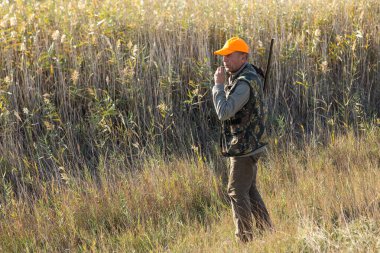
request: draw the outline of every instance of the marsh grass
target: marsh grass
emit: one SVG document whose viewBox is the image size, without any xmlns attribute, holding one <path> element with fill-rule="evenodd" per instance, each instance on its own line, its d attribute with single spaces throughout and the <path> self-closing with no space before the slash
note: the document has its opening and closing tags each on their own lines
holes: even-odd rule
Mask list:
<svg viewBox="0 0 380 253">
<path fill-rule="evenodd" d="M 0 225 L 0 250 L 7 252 L 32 251 L 83 251 L 158 252 L 222 252 L 258 250 L 266 252 L 311 251 L 315 252 L 338 251 L 378 251 L 380 234 L 379 214 L 380 204 L 379 160 L 380 144 L 379 134 L 377 129 L 358 139 L 352 134 L 337 137 L 335 142 L 326 147 L 309 145 L 302 150 L 271 151 L 268 156 L 260 161 L 258 178 L 259 186 L 277 229 L 272 233 L 256 234 L 253 242 L 247 245 L 238 244 L 233 237 L 234 227 L 222 177 L 227 171 L 215 171 L 213 166 L 200 160 L 176 159 L 166 162 L 154 159 L 149 160 L 135 173 L 127 173 L 111 165 L 112 170 L 98 168 L 103 171 L 98 180 L 89 177 L 81 181 L 68 174 L 64 176 L 66 185 L 62 187 L 55 181 L 44 184 L 44 191 L 38 198 L 20 199 L 11 194 L 2 197 Z"/>
<path fill-rule="evenodd" d="M 347 136 L 337 138 L 335 142 L 325 147 L 321 146 L 316 148 L 310 145 L 301 150 L 294 149 L 287 152 L 270 152 L 268 157 L 259 163 L 258 181 L 259 187 L 275 225 L 276 232 L 260 234 L 256 230 L 253 242 L 246 245 L 236 242 L 233 234 L 234 228 L 230 210 L 223 213 L 220 218 L 212 223 L 211 227 L 196 227 L 179 241 L 168 247 L 172 252 L 345 252 L 349 251 L 358 252 L 378 252 L 380 245 L 380 232 L 379 213 L 380 205 L 379 184 L 379 164 L 380 139 L 377 130 L 364 138 L 357 139 L 352 133 Z"/>
<path fill-rule="evenodd" d="M 66 187 L 60 187 L 55 180 L 44 186 L 45 191 L 38 198 L 20 199 L 11 195 L 5 196 L 2 200 L 1 226 L 0 238 L 2 251 L 9 252 L 44 250 L 57 252 L 67 250 L 107 250 L 119 248 L 125 250 L 134 248 L 142 252 L 153 250 L 158 246 L 167 244 L 183 233 L 183 228 L 193 223 L 206 225 L 211 217 L 217 217 L 219 212 L 224 209 L 225 204 L 220 195 L 221 183 L 217 176 L 203 164 L 198 164 L 193 161 L 183 161 L 177 160 L 167 163 L 151 159 L 137 174 L 127 173 L 114 167 L 111 175 L 101 174 L 100 182 L 89 178 L 83 181 L 65 174 Z"/>
<path fill-rule="evenodd" d="M 7 182 L 11 182 L 20 193 L 22 187 L 36 188 L 24 178 L 45 180 L 51 178 L 59 178 L 59 167 L 80 174 L 85 169 L 96 171 L 100 158 L 115 159 L 133 166 L 149 155 L 194 154 L 196 150 L 209 158 L 214 156 L 216 149 L 214 144 L 219 131 L 210 96 L 213 72 L 221 60 L 211 54 L 214 50 L 221 47 L 227 37 L 234 35 L 242 36 L 252 47 L 252 61 L 260 66 L 265 67 L 270 38 L 275 38 L 272 74 L 267 96 L 268 112 L 268 132 L 280 142 L 293 143 L 301 139 L 307 142 L 326 142 L 337 133 L 353 128 L 358 134 L 377 122 L 379 111 L 379 39 L 377 25 L 379 7 L 375 0 L 347 1 L 271 1 L 266 3 L 235 1 L 198 1 L 194 2 L 172 1 L 64 1 L 3 1 L 0 5 L 0 125 L 1 129 L 0 150 L 0 169 Z"/>
<path fill-rule="evenodd" d="M 367 235 L 370 250 L 379 240 L 369 234 L 378 235 L 378 187 L 379 149 L 378 132 L 380 108 L 379 63 L 379 6 L 375 0 L 343 1 L 190 1 L 136 1 L 132 0 L 78 1 L 1 1 L 0 6 L 0 195 L 0 249 L 4 251 L 104 251 L 129 249 L 139 251 L 203 249 L 212 251 L 220 244 L 227 251 L 243 248 L 232 243 L 229 209 L 223 187 L 227 169 L 217 150 L 218 122 L 211 102 L 210 89 L 214 69 L 222 62 L 211 53 L 222 46 L 226 38 L 235 35 L 243 37 L 252 47 L 252 62 L 265 67 L 270 38 L 275 38 L 270 87 L 266 96 L 268 108 L 268 132 L 272 139 L 270 156 L 261 163 L 260 182 L 280 231 L 273 236 L 265 236 L 254 244 L 272 251 L 337 251 L 366 245 L 360 240 Z M 229 238 L 227 242 L 219 241 L 212 231 Z M 197 230 L 202 237 L 191 236 Z"/>
</svg>

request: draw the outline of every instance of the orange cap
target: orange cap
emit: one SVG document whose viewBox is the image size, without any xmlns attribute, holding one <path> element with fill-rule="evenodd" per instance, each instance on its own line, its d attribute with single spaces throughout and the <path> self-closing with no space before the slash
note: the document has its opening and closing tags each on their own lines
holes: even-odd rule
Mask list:
<svg viewBox="0 0 380 253">
<path fill-rule="evenodd" d="M 223 48 L 214 52 L 215 55 L 220 55 L 224 56 L 232 53 L 237 51 L 247 53 L 249 53 L 250 50 L 248 45 L 247 44 L 243 39 L 237 37 L 233 37 L 228 40 L 227 41 L 223 47 Z"/>
</svg>

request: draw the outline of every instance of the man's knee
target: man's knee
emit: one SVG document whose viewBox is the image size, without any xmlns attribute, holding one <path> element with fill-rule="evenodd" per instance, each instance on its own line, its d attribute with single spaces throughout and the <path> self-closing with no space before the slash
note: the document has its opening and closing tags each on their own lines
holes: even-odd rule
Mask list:
<svg viewBox="0 0 380 253">
<path fill-rule="evenodd" d="M 227 190 L 228 195 L 232 201 L 237 202 L 241 202 L 249 200 L 249 196 L 248 193 L 235 187 L 231 186 L 229 186 Z"/>
</svg>

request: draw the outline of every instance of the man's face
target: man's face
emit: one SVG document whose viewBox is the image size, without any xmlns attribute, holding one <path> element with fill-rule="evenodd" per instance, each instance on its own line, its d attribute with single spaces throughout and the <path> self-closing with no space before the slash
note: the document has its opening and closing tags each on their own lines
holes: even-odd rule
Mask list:
<svg viewBox="0 0 380 253">
<path fill-rule="evenodd" d="M 239 52 L 234 52 L 228 55 L 224 56 L 223 57 L 223 63 L 225 68 L 227 72 L 232 73 L 233 73 L 240 69 L 241 66 L 246 62 L 247 62 L 247 58 L 246 54 Z"/>
</svg>

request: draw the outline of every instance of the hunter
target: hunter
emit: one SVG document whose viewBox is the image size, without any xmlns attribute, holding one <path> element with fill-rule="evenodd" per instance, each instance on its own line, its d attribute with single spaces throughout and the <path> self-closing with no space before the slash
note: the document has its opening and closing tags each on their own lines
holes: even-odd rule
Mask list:
<svg viewBox="0 0 380 253">
<path fill-rule="evenodd" d="M 223 57 L 223 67 L 218 67 L 214 75 L 215 84 L 212 89 L 213 101 L 217 115 L 222 125 L 222 130 L 220 140 L 220 147 L 223 156 L 229 157 L 230 163 L 230 169 L 228 181 L 228 192 L 231 202 L 234 222 L 236 229 L 235 234 L 238 239 L 243 242 L 251 241 L 253 237 L 253 222 L 252 215 L 255 217 L 256 225 L 260 232 L 273 227 L 266 207 L 256 186 L 257 163 L 259 158 L 266 150 L 264 117 L 263 104 L 263 86 L 262 77 L 253 65 L 248 62 L 248 58 L 250 49 L 246 42 L 242 39 L 237 37 L 231 37 L 221 49 L 214 52 L 215 55 L 219 55 Z"/>
</svg>

